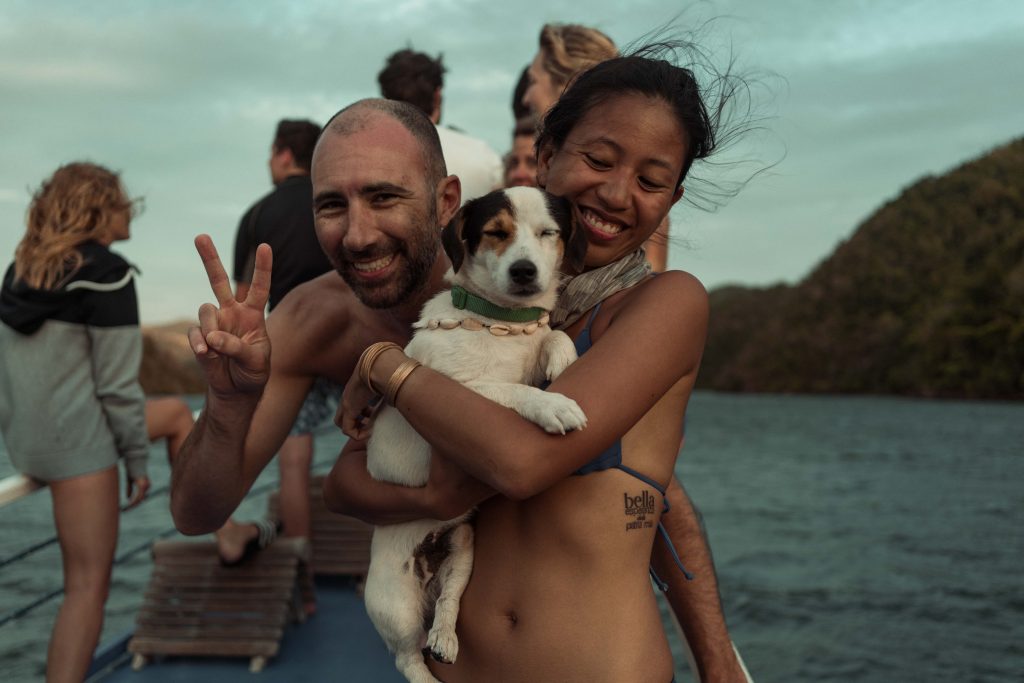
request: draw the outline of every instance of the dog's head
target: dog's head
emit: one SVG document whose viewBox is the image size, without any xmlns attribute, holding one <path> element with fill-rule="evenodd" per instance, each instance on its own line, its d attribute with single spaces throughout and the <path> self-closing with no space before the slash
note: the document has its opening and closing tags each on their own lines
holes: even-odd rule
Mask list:
<svg viewBox="0 0 1024 683">
<path fill-rule="evenodd" d="M 576 272 L 582 269 L 587 247 L 586 234 L 578 225 L 569 201 L 535 188 L 516 187 L 495 191 L 466 203 L 442 232 L 442 244 L 452 264 L 454 280 L 502 305 L 516 307 L 537 305 L 551 308 L 559 280 L 559 269 L 563 259 Z"/>
</svg>

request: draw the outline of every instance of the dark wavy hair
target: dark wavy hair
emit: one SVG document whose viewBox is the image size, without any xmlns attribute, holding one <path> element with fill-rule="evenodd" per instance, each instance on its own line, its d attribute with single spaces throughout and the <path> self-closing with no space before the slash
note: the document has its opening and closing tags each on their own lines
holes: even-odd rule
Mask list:
<svg viewBox="0 0 1024 683">
<path fill-rule="evenodd" d="M 712 58 L 693 43 L 682 41 L 657 41 L 638 47 L 627 48 L 627 54 L 597 64 L 575 77 L 558 101 L 546 114 L 540 124 L 536 144 L 538 152 L 547 144 L 559 149 L 577 124 L 596 106 L 618 96 L 637 94 L 665 102 L 673 112 L 685 136 L 685 151 L 677 187 L 689 176 L 693 162 L 706 160 L 747 133 L 760 127 L 761 121 L 754 112 L 752 86 L 760 82 L 748 75 L 734 72 L 735 61 L 731 53 L 724 69 L 717 68 Z M 762 165 L 739 181 L 690 177 L 684 197 L 689 203 L 712 211 L 737 193 L 753 177 L 768 167 Z M 746 160 L 731 163 L 745 164 Z"/>
</svg>

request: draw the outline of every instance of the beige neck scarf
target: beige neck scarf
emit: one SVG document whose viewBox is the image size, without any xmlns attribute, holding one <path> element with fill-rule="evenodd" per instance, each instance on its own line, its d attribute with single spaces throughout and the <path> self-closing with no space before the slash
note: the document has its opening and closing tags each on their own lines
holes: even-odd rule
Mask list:
<svg viewBox="0 0 1024 683">
<path fill-rule="evenodd" d="M 564 329 L 580 318 L 583 314 L 597 304 L 618 291 L 631 287 L 646 278 L 652 272 L 642 247 L 638 249 L 614 262 L 593 270 L 585 272 L 572 278 L 562 289 L 557 303 L 550 315 L 552 328 Z"/>
</svg>

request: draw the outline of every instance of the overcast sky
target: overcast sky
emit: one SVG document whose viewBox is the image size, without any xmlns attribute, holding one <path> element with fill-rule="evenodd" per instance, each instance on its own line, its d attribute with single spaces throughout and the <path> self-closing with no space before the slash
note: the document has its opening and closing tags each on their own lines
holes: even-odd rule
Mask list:
<svg viewBox="0 0 1024 683">
<path fill-rule="evenodd" d="M 150 324 L 190 316 L 211 296 L 191 239 L 200 232 L 210 232 L 223 253 L 229 254 L 238 220 L 246 207 L 269 189 L 268 148 L 277 119 L 306 117 L 321 122 L 354 99 L 377 95 L 376 75 L 388 54 L 407 45 L 444 57 L 447 68 L 443 120 L 487 141 L 501 154 L 507 149 L 512 122 L 510 102 L 514 82 L 535 51 L 540 26 L 552 20 L 598 26 L 622 46 L 675 16 L 685 5 L 666 1 L 452 0 L 215 1 L 95 0 L 89 3 L 0 0 L 0 256 L 9 261 L 21 236 L 30 190 L 62 163 L 84 158 L 120 170 L 131 194 L 144 195 L 147 209 L 133 224 L 133 239 L 114 247 L 144 271 L 139 285 L 142 319 Z M 799 281 L 879 206 L 924 175 L 942 173 L 1024 133 L 1024 2 L 991 0 L 738 0 L 692 3 L 686 21 L 720 15 L 707 40 L 715 48 L 731 41 L 741 66 L 775 74 L 762 77 L 758 110 L 771 116 L 766 134 L 749 136 L 733 154 L 776 164 L 715 214 L 681 206 L 674 211 L 670 266 L 694 272 L 710 289 L 728 283 L 755 285 Z"/>
</svg>

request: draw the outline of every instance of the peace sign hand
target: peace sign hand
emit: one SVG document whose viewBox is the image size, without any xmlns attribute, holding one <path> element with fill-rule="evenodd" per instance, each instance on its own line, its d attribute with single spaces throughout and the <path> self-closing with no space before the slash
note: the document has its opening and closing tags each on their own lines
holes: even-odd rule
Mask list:
<svg viewBox="0 0 1024 683">
<path fill-rule="evenodd" d="M 212 391 L 222 397 L 261 392 L 270 375 L 270 344 L 266 328 L 264 312 L 269 295 L 272 263 L 272 251 L 268 244 L 260 244 L 256 252 L 253 278 L 245 300 L 237 302 L 232 292 L 231 284 L 210 236 L 203 234 L 195 238 L 195 246 L 202 259 L 210 284 L 218 305 L 206 303 L 199 308 L 199 327 L 192 327 L 188 333 L 189 343 Z"/>
</svg>

